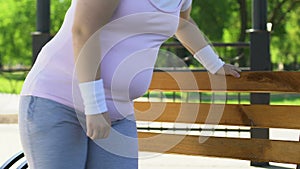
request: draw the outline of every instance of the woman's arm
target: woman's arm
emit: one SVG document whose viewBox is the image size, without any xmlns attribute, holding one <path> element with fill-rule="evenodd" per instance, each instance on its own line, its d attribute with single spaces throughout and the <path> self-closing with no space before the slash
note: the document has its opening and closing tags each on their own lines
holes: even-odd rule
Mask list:
<svg viewBox="0 0 300 169">
<path fill-rule="evenodd" d="M 191 7 L 190 8 L 180 14 L 180 20 L 179 24 L 178 29 L 175 35 L 182 44 L 184 47 L 188 49 L 190 53 L 194 55 L 196 52 L 208 45 L 208 43 L 205 38 L 205 37 L 202 33 L 202 32 L 192 18 L 190 17 Z"/>
<path fill-rule="evenodd" d="M 204 35 L 192 18 L 190 17 L 191 7 L 190 8 L 183 12 L 181 12 L 180 17 L 181 17 L 178 29 L 176 33 L 176 36 L 185 48 L 199 60 L 202 60 L 200 61 L 207 69 L 209 66 L 209 69 L 214 71 L 211 73 L 224 74 L 231 75 L 235 77 L 240 77 L 239 73 L 241 70 L 233 65 L 221 63 L 221 61 L 218 57 L 210 47 Z M 218 69 L 216 70 L 212 70 L 217 67 Z M 203 55 L 204 56 L 200 56 L 198 55 Z M 217 65 L 212 65 L 212 64 L 216 64 Z"/>
<path fill-rule="evenodd" d="M 100 71 L 101 53 L 99 37 L 100 29 L 109 22 L 118 5 L 119 0 L 78 0 L 76 6 L 74 21 L 72 30 L 73 38 L 73 43 L 75 66 L 77 78 L 79 82 L 79 86 L 85 107 L 87 134 L 91 139 L 107 138 L 109 134 L 111 124 L 109 114 L 107 110 L 104 91 L 103 82 L 100 76 Z"/>
<path fill-rule="evenodd" d="M 74 53 L 77 75 L 79 82 L 87 82 L 96 80 L 100 78 L 100 73 L 98 68 L 101 60 L 100 51 L 100 44 L 98 36 L 93 36 L 93 38 L 88 41 L 89 38 L 99 30 L 106 24 L 109 22 L 114 12 L 118 5 L 119 0 L 78 0 L 75 12 L 75 15 L 72 32 L 73 34 L 73 45 Z"/>
</svg>

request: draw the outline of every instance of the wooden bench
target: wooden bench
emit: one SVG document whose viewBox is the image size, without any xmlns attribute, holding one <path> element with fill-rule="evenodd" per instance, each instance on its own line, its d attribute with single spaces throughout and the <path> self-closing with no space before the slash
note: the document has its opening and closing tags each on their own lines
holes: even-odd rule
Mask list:
<svg viewBox="0 0 300 169">
<path fill-rule="evenodd" d="M 300 129 L 300 106 L 282 105 L 226 104 L 167 102 L 149 102 L 135 101 L 136 117 L 138 121 L 164 122 L 196 124 L 214 124 L 234 126 L 244 126 L 254 128 L 267 128 Z M 265 139 L 245 138 L 236 138 L 205 136 L 185 135 L 139 131 L 139 145 L 141 151 L 182 154 L 187 155 L 194 155 L 229 158 L 247 160 L 258 162 L 272 162 L 296 164 L 300 164 L 300 142 L 294 141 L 285 141 Z M 171 91 L 182 92 L 238 92 L 261 93 L 300 93 L 300 72 L 243 72 L 241 78 L 237 79 L 227 76 L 219 76 L 211 75 L 205 72 L 175 72 L 155 72 L 149 90 Z"/>
<path fill-rule="evenodd" d="M 136 117 L 138 121 L 161 122 L 196 124 L 215 124 L 233 126 L 244 126 L 254 128 L 267 128 L 300 129 L 300 106 L 280 105 L 229 104 L 207 103 L 161 102 L 163 101 L 149 102 L 136 101 L 134 105 L 136 110 Z M 285 141 L 265 139 L 243 138 L 236 138 L 205 136 L 185 135 L 139 131 L 139 146 L 141 151 L 157 152 L 162 153 L 172 153 L 188 155 L 220 157 L 247 160 L 261 162 L 274 162 L 296 164 L 300 164 L 300 142 L 294 141 Z M 217 76 L 211 75 L 205 72 L 174 72 L 155 72 L 150 87 L 149 91 L 157 90 L 164 91 L 187 92 L 240 92 L 263 93 L 300 93 L 300 72 L 243 72 L 240 80 L 229 76 Z M 2 115 L 2 123 L 17 123 L 17 115 Z M 17 154 L 18 158 L 23 155 Z"/>
</svg>

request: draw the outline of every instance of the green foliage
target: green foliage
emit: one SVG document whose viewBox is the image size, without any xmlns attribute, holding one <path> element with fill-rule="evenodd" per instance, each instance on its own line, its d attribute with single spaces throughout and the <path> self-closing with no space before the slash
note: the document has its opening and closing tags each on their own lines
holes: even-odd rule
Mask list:
<svg viewBox="0 0 300 169">
<path fill-rule="evenodd" d="M 0 69 L 3 66 L 15 66 L 19 64 L 28 66 L 31 65 L 31 59 L 32 55 L 31 50 L 31 32 L 35 32 L 36 16 L 36 0 L 24 0 L 20 1 L 12 0 L 0 0 L 0 56 Z M 210 41 L 215 42 L 239 42 L 237 41 L 249 42 L 249 34 L 246 33 L 246 29 L 251 29 L 251 6 L 252 0 L 194 0 L 193 5 L 192 16 L 201 29 L 207 36 Z M 300 45 L 299 37 L 300 37 L 300 0 L 268 0 L 268 21 L 273 23 L 273 30 L 271 34 L 271 57 L 275 69 L 299 70 L 300 60 L 298 52 Z M 51 0 L 51 34 L 55 34 L 59 29 L 63 21 L 65 13 L 70 4 L 71 0 Z M 249 50 L 240 50 L 230 47 L 215 48 L 222 58 L 227 62 L 235 63 L 234 59 L 239 55 L 244 55 L 241 59 L 236 62 L 241 66 L 249 66 Z M 12 78 L 16 75 L 10 76 L 0 73 L 0 80 L 1 92 L 18 92 L 23 80 Z M 176 59 L 176 63 L 165 60 L 159 60 L 158 66 L 173 65 L 186 66 Z M 189 56 L 188 52 L 176 49 L 171 49 L 171 52 L 176 53 L 183 59 Z M 161 49 L 160 53 L 164 58 L 173 57 L 169 53 Z M 188 66 L 199 68 L 199 63 L 194 60 Z M 242 3 L 245 3 L 245 9 L 240 8 Z M 242 15 L 246 16 L 242 22 Z"/>
<path fill-rule="evenodd" d="M 193 18 L 199 26 L 202 31 L 206 34 L 211 41 L 220 41 L 223 39 L 223 35 L 226 28 L 232 24 L 232 21 L 229 19 L 234 15 L 236 15 L 236 8 L 237 4 L 235 0 L 196 0 L 194 1 L 193 2 L 193 7 L 192 16 Z M 231 30 L 231 35 L 235 35 L 233 33 Z M 235 40 L 237 39 L 231 38 Z"/>
<path fill-rule="evenodd" d="M 248 27 L 244 28 L 243 25 L 247 26 L 250 22 L 248 18 L 244 18 L 247 20 L 241 20 L 241 9 L 243 9 L 242 13 L 248 16 L 249 9 L 247 8 L 249 5 L 249 1 L 248 4 L 245 0 L 246 7 L 244 10 L 238 2 L 243 0 L 208 0 L 198 0 L 193 2 L 193 7 L 192 16 L 193 18 L 207 37 L 208 40 L 212 42 L 230 42 L 228 43 L 237 42 L 245 42 L 250 40 L 246 36 L 246 30 Z M 246 61 L 249 56 L 249 52 L 247 50 L 229 47 L 216 47 L 216 51 L 217 51 L 224 61 L 234 64 L 237 57 L 240 56 L 245 56 L 241 59 L 237 62 L 241 66 L 249 66 L 249 62 Z"/>
<path fill-rule="evenodd" d="M 35 4 L 33 0 L 24 0 L 20 1 L 8 0 L 3 1 L 0 1 L 0 28 L 1 32 L 0 37 L 0 42 L 1 46 L 0 51 L 0 65 L 4 65 L 4 64 L 9 66 L 17 64 L 17 63 L 22 64 L 29 64 L 30 59 L 31 55 L 31 40 L 30 33 L 33 29 L 35 20 L 31 19 L 34 18 Z"/>
<path fill-rule="evenodd" d="M 269 16 L 270 22 L 272 22 L 274 29 L 271 35 L 271 43 L 272 61 L 274 64 L 274 69 L 283 70 L 281 69 L 294 70 L 299 70 L 300 57 L 299 54 L 300 40 L 299 42 L 300 35 L 300 31 L 299 27 L 300 23 L 300 1 L 296 1 L 292 0 L 293 1 L 282 1 L 281 4 L 273 5 L 274 1 L 270 3 L 271 8 L 272 6 L 273 12 Z"/>
<path fill-rule="evenodd" d="M 52 0 L 51 3 L 51 32 L 54 34 L 58 31 L 61 26 L 62 23 L 66 12 L 69 7 L 71 3 L 71 0 Z"/>
<path fill-rule="evenodd" d="M 198 24 L 200 28 L 212 42 L 249 42 L 249 34 L 246 34 L 246 29 L 251 29 L 251 10 L 252 0 L 195 0 L 193 3 L 193 8 L 192 15 L 194 19 Z M 286 1 L 282 0 L 273 0 L 268 2 L 268 22 L 273 23 L 273 30 L 271 34 L 271 58 L 275 69 L 295 70 L 299 70 L 300 66 L 299 50 L 300 44 L 299 38 L 300 36 L 300 31 L 299 27 L 300 23 L 300 0 L 290 0 Z M 235 63 L 233 60 L 238 56 L 242 56 L 237 63 L 241 66 L 249 66 L 249 50 L 242 50 L 234 48 L 216 48 L 221 57 L 227 62 Z M 244 10 L 240 4 L 245 3 L 246 6 Z M 242 21 L 241 16 L 246 15 L 245 21 Z M 244 23 L 244 29 L 242 26 Z"/>
<path fill-rule="evenodd" d="M 31 45 L 32 42 L 31 33 L 35 31 L 36 15 L 36 0 L 24 0 L 20 1 L 12 0 L 0 0 L 0 39 L 0 69 L 2 66 L 6 66 L 10 67 L 18 64 L 25 65 L 31 65 L 32 52 Z M 63 20 L 63 17 L 65 12 L 69 6 L 71 0 L 52 0 L 51 3 L 51 32 L 55 33 L 59 28 Z"/>
<path fill-rule="evenodd" d="M 192 16 L 201 29 L 207 36 L 210 41 L 215 42 L 249 42 L 249 35 L 245 30 L 251 28 L 251 6 L 252 0 L 194 0 L 193 5 Z M 0 69 L 3 66 L 15 66 L 18 64 L 31 66 L 31 32 L 35 32 L 36 12 L 36 0 L 24 0 L 20 1 L 12 0 L 0 0 L 0 46 Z M 271 47 L 272 61 L 274 65 L 274 69 L 280 69 L 284 64 L 286 69 L 292 69 L 297 70 L 299 67 L 299 60 L 298 49 L 300 44 L 299 37 L 300 10 L 299 6 L 300 4 L 299 0 L 289 0 L 287 1 L 279 0 L 268 1 L 268 21 L 273 23 L 273 31 L 271 35 Z M 62 23 L 66 11 L 70 4 L 71 0 L 51 0 L 51 34 L 55 34 L 59 29 Z M 220 55 L 226 62 L 237 63 L 241 66 L 249 66 L 249 50 L 243 50 L 235 48 L 225 47 L 220 48 L 216 46 L 216 49 Z M 188 57 L 188 52 L 180 50 L 175 49 L 171 50 L 184 58 Z M 199 66 L 198 62 L 192 61 L 190 66 Z M 238 56 L 243 56 L 238 61 L 234 61 Z M 243 21 L 241 16 L 246 16 Z M 241 4 L 245 5 L 243 9 Z"/>
</svg>

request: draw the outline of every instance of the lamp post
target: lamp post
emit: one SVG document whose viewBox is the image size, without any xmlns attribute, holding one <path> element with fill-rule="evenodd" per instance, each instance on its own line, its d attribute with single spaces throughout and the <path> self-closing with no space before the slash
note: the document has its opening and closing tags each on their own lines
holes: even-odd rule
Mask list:
<svg viewBox="0 0 300 169">
<path fill-rule="evenodd" d="M 267 30 L 267 0 L 252 0 L 252 29 L 248 30 L 250 34 L 250 61 L 251 65 L 250 67 L 252 71 L 267 71 L 271 70 L 270 51 L 270 31 Z M 270 94 L 264 93 L 252 93 L 250 97 L 251 101 L 251 104 L 270 104 Z M 251 130 L 251 138 L 260 138 L 269 139 L 269 129 L 253 128 Z M 267 162 L 259 162 L 251 161 L 251 166 L 267 166 L 270 164 Z"/>
<path fill-rule="evenodd" d="M 32 32 L 32 63 L 33 65 L 41 49 L 50 39 L 50 0 L 37 0 L 36 3 L 37 9 L 36 14 L 37 12 L 36 23 L 36 31 L 34 32 Z"/>
</svg>

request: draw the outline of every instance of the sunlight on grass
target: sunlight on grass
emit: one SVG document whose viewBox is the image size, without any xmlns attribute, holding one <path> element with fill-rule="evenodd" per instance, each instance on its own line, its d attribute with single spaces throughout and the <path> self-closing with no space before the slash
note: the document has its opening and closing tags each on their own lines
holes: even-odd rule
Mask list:
<svg viewBox="0 0 300 169">
<path fill-rule="evenodd" d="M 0 76 L 0 93 L 8 93 L 19 94 L 21 90 L 23 83 L 24 83 L 25 75 L 24 73 L 1 73 Z"/>
<path fill-rule="evenodd" d="M 272 94 L 271 97 L 271 103 L 269 104 L 274 105 L 295 105 L 299 106 L 300 104 L 300 94 Z"/>
<path fill-rule="evenodd" d="M 202 93 L 192 92 L 167 92 L 151 91 L 142 97 L 138 99 L 139 101 L 170 102 L 177 102 L 200 103 L 205 103 L 228 104 L 250 104 L 250 93 L 236 93 L 230 92 L 226 94 L 227 93 L 218 93 L 206 92 Z M 273 105 L 300 105 L 300 94 L 271 94 L 270 97 L 270 104 Z"/>
</svg>

